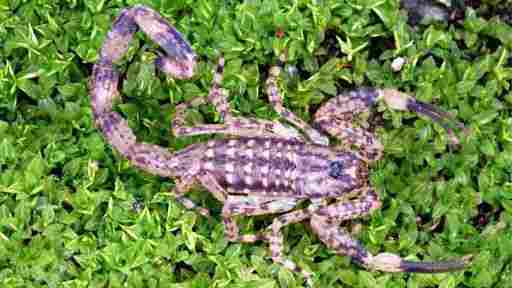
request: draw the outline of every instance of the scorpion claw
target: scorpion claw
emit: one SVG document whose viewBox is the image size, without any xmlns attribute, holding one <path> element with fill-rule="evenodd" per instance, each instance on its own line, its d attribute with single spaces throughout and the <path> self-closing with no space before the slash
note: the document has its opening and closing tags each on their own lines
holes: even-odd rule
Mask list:
<svg viewBox="0 0 512 288">
<path fill-rule="evenodd" d="M 427 273 L 438 273 L 456 271 L 465 269 L 470 264 L 472 256 L 470 255 L 466 256 L 459 260 L 455 260 L 432 262 L 420 262 L 404 260 L 397 255 L 389 253 L 382 253 L 369 259 L 368 264 L 369 268 L 376 270 L 390 272 L 404 272 Z"/>
<path fill-rule="evenodd" d="M 464 132 L 464 136 L 468 134 L 464 124 L 454 119 L 454 116 L 446 112 L 431 104 L 419 101 L 405 94 L 393 89 L 383 89 L 381 96 L 389 107 L 396 110 L 406 110 L 427 116 L 440 125 L 446 130 L 449 136 L 449 139 L 452 145 L 459 145 L 460 141 L 455 134 L 453 129 L 453 125 Z"/>
</svg>

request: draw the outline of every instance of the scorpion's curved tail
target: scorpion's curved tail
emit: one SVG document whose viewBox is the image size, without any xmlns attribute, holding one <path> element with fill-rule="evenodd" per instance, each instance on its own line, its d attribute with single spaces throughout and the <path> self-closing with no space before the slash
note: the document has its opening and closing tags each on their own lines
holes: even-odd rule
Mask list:
<svg viewBox="0 0 512 288">
<path fill-rule="evenodd" d="M 139 28 L 162 47 L 169 57 L 161 57 L 157 59 L 156 64 L 163 72 L 170 74 L 174 77 L 183 79 L 192 77 L 197 56 L 182 36 L 155 11 L 145 6 L 137 5 L 122 11 L 114 23 L 112 28 L 108 33 L 99 53 L 99 58 L 93 69 L 89 85 L 90 94 L 94 120 L 96 125 L 102 132 L 109 143 L 136 166 L 151 173 L 163 176 L 176 176 L 179 163 L 184 159 L 180 159 L 180 154 L 185 154 L 183 150 L 176 154 L 171 153 L 162 147 L 150 144 L 137 142 L 136 137 L 126 121 L 119 113 L 112 111 L 113 100 L 119 96 L 118 88 L 119 74 L 114 68 L 113 63 L 120 59 L 125 53 L 134 34 Z"/>
</svg>

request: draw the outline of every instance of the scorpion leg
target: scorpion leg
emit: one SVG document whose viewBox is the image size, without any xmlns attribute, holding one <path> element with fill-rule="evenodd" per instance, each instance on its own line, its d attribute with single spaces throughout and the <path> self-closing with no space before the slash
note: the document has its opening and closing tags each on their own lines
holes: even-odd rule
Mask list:
<svg viewBox="0 0 512 288">
<path fill-rule="evenodd" d="M 184 197 L 184 194 L 196 183 L 196 179 L 193 177 L 184 176 L 180 180 L 176 180 L 176 188 L 170 193 L 174 196 L 175 200 L 182 204 L 186 208 L 190 210 L 194 210 L 205 217 L 210 218 L 210 214 L 208 209 L 200 207 L 187 197 Z"/>
<path fill-rule="evenodd" d="M 284 238 L 281 230 L 285 226 L 303 221 L 311 217 L 311 213 L 310 209 L 306 208 L 290 212 L 275 218 L 272 224 L 271 229 L 270 235 L 267 236 L 270 246 L 271 256 L 273 261 L 280 264 L 286 268 L 297 273 L 301 273 L 306 281 L 311 288 L 312 286 L 312 273 L 309 272 L 299 267 L 296 263 L 291 260 L 284 257 L 283 254 L 283 248 Z"/>
<path fill-rule="evenodd" d="M 292 261 L 283 257 L 283 241 L 282 228 L 291 224 L 300 222 L 310 218 L 314 215 L 318 214 L 322 215 L 328 213 L 328 215 L 340 220 L 350 219 L 362 216 L 369 213 L 372 210 L 381 206 L 376 194 L 370 190 L 362 199 L 358 199 L 347 202 L 341 202 L 329 205 L 322 201 L 313 203 L 307 208 L 294 211 L 280 216 L 274 219 L 271 229 L 271 233 L 268 237 L 273 261 L 281 264 L 288 269 L 293 271 L 302 273 L 308 283 L 312 282 L 310 273 L 300 268 Z"/>
<path fill-rule="evenodd" d="M 196 204 L 191 200 L 183 195 L 192 188 L 191 187 L 196 184 L 197 180 L 201 183 L 201 185 L 209 191 L 215 198 L 221 202 L 224 202 L 226 197 L 225 192 L 220 185 L 216 182 L 214 176 L 207 174 L 202 174 L 196 177 L 187 175 L 176 181 L 176 187 L 171 193 L 175 200 L 182 204 L 186 208 L 190 210 L 195 210 L 201 215 L 207 218 L 210 218 L 210 213 L 208 209 L 201 207 Z"/>
<path fill-rule="evenodd" d="M 185 110 L 189 107 L 188 103 L 183 103 L 177 106 L 175 122 L 173 124 L 173 129 L 175 136 L 190 136 L 210 134 L 223 134 L 244 137 L 279 137 L 287 139 L 303 140 L 302 136 L 294 129 L 278 123 L 265 120 L 239 117 L 230 118 L 230 121 L 224 124 L 202 124 L 191 127 L 187 127 L 185 123 Z"/>
<path fill-rule="evenodd" d="M 196 210 L 199 214 L 204 216 L 210 219 L 210 213 L 208 209 L 200 207 L 188 198 L 184 197 L 184 195 L 198 180 L 204 188 L 206 188 L 215 198 L 221 202 L 224 202 L 226 198 L 226 194 L 222 187 L 218 184 L 213 176 L 209 174 L 202 174 L 196 177 L 188 176 L 182 177 L 180 180 L 176 180 L 176 186 L 172 193 L 175 199 L 179 202 L 186 208 L 190 210 Z"/>
<path fill-rule="evenodd" d="M 464 269 L 469 259 L 446 261 L 432 262 L 417 262 L 404 260 L 397 255 L 389 253 L 382 253 L 375 256 L 371 255 L 357 240 L 352 239 L 350 235 L 345 231 L 338 227 L 341 221 L 357 218 L 368 214 L 381 206 L 380 202 L 377 195 L 372 189 L 368 189 L 366 193 L 360 198 L 349 202 L 338 202 L 316 209 L 312 214 L 310 220 L 310 224 L 313 230 L 326 245 L 341 255 L 347 255 L 351 257 L 353 261 L 371 270 L 391 272 L 415 272 L 430 273 L 454 271 Z"/>
<path fill-rule="evenodd" d="M 320 206 L 313 212 L 315 215 L 327 217 L 332 221 L 342 221 L 356 218 L 365 216 L 369 214 L 375 210 L 381 207 L 381 203 L 377 195 L 373 189 L 367 188 L 361 191 L 361 195 L 357 198 L 353 200 L 347 201 L 339 201 L 332 204 Z"/>
<path fill-rule="evenodd" d="M 214 176 L 210 174 L 205 174 L 198 176 L 198 178 L 203 187 L 205 187 L 217 200 L 221 202 L 225 202 L 227 193 L 226 192 L 220 185 L 216 180 Z"/>
<path fill-rule="evenodd" d="M 232 116 L 229 110 L 229 106 L 227 99 L 220 86 L 223 71 L 224 59 L 221 57 L 214 76 L 213 83 L 208 96 L 208 100 L 214 105 L 221 115 L 226 124 L 203 124 L 192 127 L 188 127 L 185 123 L 186 109 L 192 106 L 206 103 L 203 98 L 197 98 L 188 103 L 182 103 L 176 107 L 176 116 L 172 126 L 175 136 L 188 136 L 210 134 L 226 134 L 238 136 L 249 136 L 272 137 L 279 136 L 288 139 L 292 139 L 303 140 L 302 136 L 294 129 L 283 124 L 260 119 L 237 117 Z"/>
<path fill-rule="evenodd" d="M 287 109 L 283 106 L 283 100 L 280 94 L 278 86 L 278 79 L 282 69 L 280 65 L 276 65 L 271 68 L 269 72 L 269 76 L 266 82 L 266 93 L 268 94 L 269 100 L 273 107 L 278 113 L 282 117 L 303 131 L 313 143 L 324 146 L 329 144 L 328 138 L 321 134 L 304 121 L 298 117 L 292 112 Z"/>
<path fill-rule="evenodd" d="M 454 122 L 451 116 L 447 113 L 429 104 L 420 102 L 409 96 L 396 90 L 390 89 L 361 88 L 337 96 L 331 99 L 318 110 L 315 115 L 314 126 L 338 138 L 346 144 L 355 146 L 362 151 L 363 156 L 370 161 L 378 160 L 382 156 L 383 148 L 382 144 L 377 140 L 373 134 L 361 128 L 355 127 L 352 122 L 356 114 L 367 112 L 378 100 L 382 99 L 391 109 L 400 110 L 407 110 L 428 116 L 436 122 L 443 126 L 449 134 L 452 142 L 456 142 L 457 140 L 448 122 Z M 455 121 L 456 128 L 464 129 L 463 124 Z"/>
<path fill-rule="evenodd" d="M 239 229 L 233 216 L 241 215 L 250 216 L 262 215 L 286 212 L 292 209 L 297 205 L 299 201 L 298 199 L 279 198 L 271 198 L 245 195 L 239 196 L 229 195 L 224 203 L 222 214 L 224 219 L 226 238 L 230 241 L 235 241 L 251 243 L 260 240 L 268 240 L 267 234 L 255 234 L 239 235 Z"/>
</svg>

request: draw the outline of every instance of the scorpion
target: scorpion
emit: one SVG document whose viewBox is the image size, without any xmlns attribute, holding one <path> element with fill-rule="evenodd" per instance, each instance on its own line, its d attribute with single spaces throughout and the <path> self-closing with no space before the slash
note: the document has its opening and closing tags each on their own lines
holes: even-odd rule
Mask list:
<svg viewBox="0 0 512 288">
<path fill-rule="evenodd" d="M 311 126 L 284 107 L 278 84 L 283 62 L 271 67 L 265 84 L 270 103 L 282 118 L 295 127 L 276 121 L 238 117 L 231 114 L 225 91 L 221 88 L 224 66 L 224 57 L 219 58 L 207 100 L 215 106 L 224 124 L 202 124 L 195 126 L 187 126 L 184 119 L 186 109 L 191 103 L 182 103 L 176 106 L 176 119 L 171 127 L 176 137 L 209 134 L 221 134 L 227 137 L 194 144 L 173 153 L 163 147 L 138 141 L 126 120 L 113 110 L 113 100 L 119 96 L 118 88 L 119 74 L 113 66 L 127 50 L 134 33 L 140 29 L 161 47 L 166 53 L 160 53 L 154 64 L 162 71 L 175 79 L 187 79 L 193 77 L 198 56 L 181 34 L 156 11 L 143 5 L 136 5 L 121 11 L 103 43 L 92 71 L 89 87 L 94 122 L 108 143 L 133 165 L 152 174 L 176 179 L 172 195 L 185 207 L 209 217 L 209 210 L 198 206 L 184 195 L 194 184 L 201 184 L 218 200 L 223 203 L 222 214 L 226 238 L 230 241 L 250 242 L 265 241 L 269 243 L 272 260 L 295 272 L 301 273 L 311 286 L 313 274 L 299 267 L 283 253 L 283 227 L 293 223 L 308 222 L 312 230 L 325 245 L 339 254 L 351 257 L 352 261 L 368 269 L 389 272 L 414 272 L 433 273 L 463 270 L 469 263 L 468 255 L 460 259 L 432 262 L 410 261 L 390 253 L 372 254 L 339 225 L 344 221 L 370 214 L 381 206 L 378 195 L 368 181 L 369 166 L 383 156 L 383 146 L 372 132 L 351 123 L 357 115 L 366 112 L 379 101 L 383 101 L 390 109 L 415 112 L 424 115 L 441 124 L 454 139 L 453 131 L 447 123 L 451 122 L 462 128 L 463 124 L 455 121 L 451 115 L 430 104 L 420 102 L 413 97 L 394 89 L 358 88 L 329 99 L 314 115 L 314 125 Z M 234 216 L 252 216 L 266 214 L 279 214 L 265 232 L 241 236 Z M 326 134 L 341 141 L 342 145 L 335 148 L 329 147 L 329 138 Z M 302 202 L 309 202 L 306 208 L 297 208 Z"/>
</svg>

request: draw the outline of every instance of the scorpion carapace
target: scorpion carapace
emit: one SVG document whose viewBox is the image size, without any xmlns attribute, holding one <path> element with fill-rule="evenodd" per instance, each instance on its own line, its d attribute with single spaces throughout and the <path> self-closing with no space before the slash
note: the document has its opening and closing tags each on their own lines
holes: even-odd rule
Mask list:
<svg viewBox="0 0 512 288">
<path fill-rule="evenodd" d="M 191 103 L 177 105 L 173 130 L 176 137 L 204 134 L 223 134 L 229 137 L 192 145 L 175 153 L 153 144 L 140 143 L 121 115 L 112 110 L 113 99 L 119 95 L 118 88 L 119 74 L 112 65 L 125 53 L 135 32 L 139 28 L 162 47 L 168 56 L 159 57 L 155 64 L 164 72 L 175 78 L 187 79 L 193 75 L 197 56 L 181 35 L 156 12 L 148 7 L 138 5 L 122 11 L 107 36 L 99 53 L 99 58 L 93 69 L 90 85 L 91 102 L 95 123 L 109 143 L 134 165 L 150 173 L 176 178 L 175 198 L 187 208 L 195 209 L 203 215 L 210 216 L 207 209 L 198 207 L 184 195 L 192 184 L 199 183 L 223 203 L 222 217 L 224 221 L 226 237 L 232 241 L 253 242 L 257 240 L 269 241 L 272 259 L 290 269 L 300 271 L 311 283 L 311 274 L 299 268 L 283 256 L 282 226 L 306 220 L 322 242 L 340 254 L 350 256 L 356 262 L 365 267 L 384 271 L 439 272 L 464 269 L 466 260 L 438 262 L 417 262 L 405 261 L 396 255 L 385 253 L 373 256 L 357 241 L 339 227 L 342 221 L 367 215 L 381 206 L 378 196 L 368 182 L 368 164 L 380 158 L 384 149 L 375 136 L 367 130 L 351 125 L 354 115 L 369 110 L 372 105 L 381 99 L 393 109 L 418 111 L 438 121 L 449 119 L 448 115 L 433 106 L 419 103 L 411 97 L 391 89 L 362 88 L 337 96 L 323 105 L 315 115 L 315 126 L 339 139 L 344 145 L 338 148 L 329 148 L 329 138 L 313 128 L 284 107 L 277 83 L 281 69 L 279 65 L 271 68 L 265 90 L 279 115 L 302 131 L 276 121 L 237 117 L 231 114 L 227 99 L 220 87 L 225 59 L 220 58 L 207 99 L 214 105 L 224 120 L 224 124 L 204 124 L 192 127 L 185 126 L 185 110 Z M 239 235 L 234 216 L 280 213 L 268 230 L 254 235 Z M 306 200 L 312 202 L 306 208 L 298 209 L 297 205 Z M 343 196 L 356 194 L 349 201 Z"/>
</svg>

